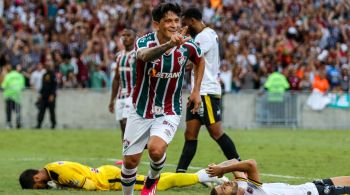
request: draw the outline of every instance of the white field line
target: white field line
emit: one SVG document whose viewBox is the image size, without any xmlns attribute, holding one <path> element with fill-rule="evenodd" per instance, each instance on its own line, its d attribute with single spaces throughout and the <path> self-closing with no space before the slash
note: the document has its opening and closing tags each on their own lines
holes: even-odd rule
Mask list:
<svg viewBox="0 0 350 195">
<path fill-rule="evenodd" d="M 260 175 L 267 177 L 271 177 L 287 179 L 306 179 L 311 181 L 316 179 L 313 178 L 308 178 L 300 176 L 295 176 L 283 175 L 264 173 L 260 173 Z M 0 159 L 0 161 L 28 161 L 26 162 L 33 161 L 44 161 L 53 160 L 50 158 L 43 158 L 29 157 L 26 157 L 22 158 L 6 158 Z M 71 158 L 69 159 L 76 160 L 92 160 L 90 161 L 99 160 L 103 160 L 113 162 L 120 160 L 121 159 L 115 159 L 109 158 L 105 159 L 101 158 L 94 158 L 90 157 L 88 158 L 84 158 L 78 157 L 80 158 Z M 188 168 L 191 170 L 199 170 L 205 168 L 203 167 L 189 166 Z M 175 167 L 178 165 L 172 164 L 166 164 L 166 166 L 171 167 Z M 144 165 L 149 165 L 149 162 L 145 161 L 142 161 L 141 164 Z M 66 159 L 62 159 L 60 160 L 64 160 Z"/>
</svg>

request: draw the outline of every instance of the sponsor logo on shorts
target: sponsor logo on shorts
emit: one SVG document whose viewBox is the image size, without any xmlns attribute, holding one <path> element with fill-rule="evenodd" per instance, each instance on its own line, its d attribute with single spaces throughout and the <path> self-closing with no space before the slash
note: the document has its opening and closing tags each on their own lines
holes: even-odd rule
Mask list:
<svg viewBox="0 0 350 195">
<path fill-rule="evenodd" d="M 169 122 L 165 120 L 163 121 L 163 125 L 166 125 L 172 129 L 172 131 L 175 131 L 175 127 Z"/>
<path fill-rule="evenodd" d="M 168 138 L 171 138 L 172 135 L 171 130 L 167 129 L 165 129 L 164 133 L 166 134 Z"/>
<path fill-rule="evenodd" d="M 130 144 L 130 141 L 129 141 L 125 139 L 123 141 L 123 148 L 124 150 L 127 149 Z"/>
</svg>

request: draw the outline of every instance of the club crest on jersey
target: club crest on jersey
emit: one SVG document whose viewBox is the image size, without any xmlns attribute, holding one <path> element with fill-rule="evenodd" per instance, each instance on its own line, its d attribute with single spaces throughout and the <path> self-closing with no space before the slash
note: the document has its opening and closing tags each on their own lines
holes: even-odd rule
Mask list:
<svg viewBox="0 0 350 195">
<path fill-rule="evenodd" d="M 164 109 L 162 107 L 158 106 L 154 106 L 152 109 L 152 113 L 157 114 L 155 115 L 160 115 L 164 114 Z"/>
<path fill-rule="evenodd" d="M 178 63 L 181 65 L 185 65 L 185 63 L 187 59 L 188 58 L 184 56 L 180 56 L 179 58 L 178 56 Z"/>
<path fill-rule="evenodd" d="M 180 57 L 178 57 L 178 63 L 181 65 L 185 65 L 185 63 L 187 59 L 187 58 L 184 54 L 187 50 L 186 48 L 182 47 L 181 47 L 177 49 L 177 53 L 178 52 L 180 53 Z"/>
</svg>

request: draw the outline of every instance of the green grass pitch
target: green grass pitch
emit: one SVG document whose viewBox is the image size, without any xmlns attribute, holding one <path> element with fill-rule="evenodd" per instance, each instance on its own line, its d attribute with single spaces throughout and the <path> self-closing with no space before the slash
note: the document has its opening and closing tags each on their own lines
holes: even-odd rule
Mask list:
<svg viewBox="0 0 350 195">
<path fill-rule="evenodd" d="M 259 130 L 227 130 L 228 135 L 234 140 L 242 159 L 254 158 L 258 161 L 260 170 L 263 175 L 262 182 L 285 182 L 293 184 L 302 183 L 317 178 L 328 178 L 333 176 L 350 175 L 350 131 L 324 130 L 320 131 L 314 130 L 292 130 L 284 129 L 272 130 L 263 129 Z M 1 169 L 0 180 L 0 194 L 95 194 L 99 193 L 106 194 L 116 194 L 116 192 L 89 192 L 75 191 L 21 190 L 18 181 L 19 174 L 26 168 L 40 168 L 49 162 L 61 160 L 75 161 L 95 167 L 105 164 L 113 164 L 113 159 L 121 159 L 120 130 L 71 130 L 0 130 L 0 165 Z M 190 171 L 195 173 L 197 167 L 206 167 L 210 162 L 218 163 L 225 160 L 221 151 L 215 142 L 211 139 L 203 128 L 199 138 L 199 143 L 196 156 L 192 162 Z M 183 145 L 183 131 L 179 130 L 167 152 L 167 165 L 164 171 L 174 171 Z M 209 194 L 209 189 L 199 185 L 183 188 L 175 188 L 158 194 L 170 195 L 175 194 Z M 146 174 L 148 167 L 148 156 L 146 152 L 139 168 L 139 174 Z"/>
</svg>

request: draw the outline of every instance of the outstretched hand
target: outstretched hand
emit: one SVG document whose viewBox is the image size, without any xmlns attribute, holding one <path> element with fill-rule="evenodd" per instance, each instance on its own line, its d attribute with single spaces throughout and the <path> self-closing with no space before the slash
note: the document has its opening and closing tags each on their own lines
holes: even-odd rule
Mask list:
<svg viewBox="0 0 350 195">
<path fill-rule="evenodd" d="M 172 35 L 170 40 L 169 43 L 172 47 L 177 46 L 179 46 L 183 44 L 187 41 L 191 39 L 191 37 L 187 37 L 185 36 L 187 32 L 188 27 L 186 26 L 182 28 L 180 32 L 177 32 Z"/>
<path fill-rule="evenodd" d="M 206 173 L 211 177 L 219 176 L 217 177 L 221 178 L 224 174 L 223 169 L 224 168 L 219 165 L 217 165 L 213 163 L 211 164 L 209 164 L 207 170 L 206 168 Z"/>
</svg>

